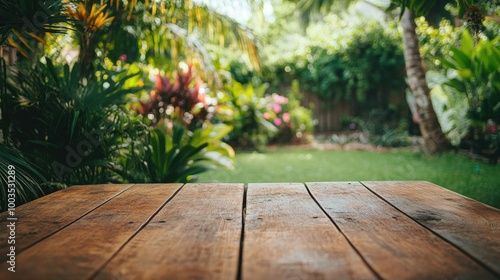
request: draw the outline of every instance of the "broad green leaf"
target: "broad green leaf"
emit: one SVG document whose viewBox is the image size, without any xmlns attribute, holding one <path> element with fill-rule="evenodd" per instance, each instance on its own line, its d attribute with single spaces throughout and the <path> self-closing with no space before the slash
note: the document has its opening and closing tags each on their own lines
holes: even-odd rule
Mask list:
<svg viewBox="0 0 500 280">
<path fill-rule="evenodd" d="M 459 49 L 454 47 L 450 47 L 451 54 L 451 58 L 453 62 L 457 68 L 455 69 L 471 68 L 471 58 L 464 53 L 464 52 Z"/>
<path fill-rule="evenodd" d="M 474 43 L 472 37 L 468 31 L 466 30 L 464 30 L 461 40 L 461 49 L 465 55 L 469 56 L 467 57 L 472 57 L 474 50 Z"/>
<path fill-rule="evenodd" d="M 473 73 L 472 72 L 470 69 L 459 69 L 461 70 L 457 70 L 458 75 L 463 78 L 465 79 L 469 79 L 471 78 Z"/>
<path fill-rule="evenodd" d="M 221 166 L 225 167 L 229 169 L 234 169 L 234 161 L 230 158 L 225 156 L 220 153 L 216 152 L 206 152 L 205 154 L 204 152 L 204 157 L 208 159 L 212 162 L 216 163 Z"/>
<path fill-rule="evenodd" d="M 266 130 L 273 133 L 277 133 L 278 132 L 278 128 L 271 123 L 265 119 L 260 111 L 256 111 L 255 114 L 256 121 L 262 125 Z"/>
</svg>

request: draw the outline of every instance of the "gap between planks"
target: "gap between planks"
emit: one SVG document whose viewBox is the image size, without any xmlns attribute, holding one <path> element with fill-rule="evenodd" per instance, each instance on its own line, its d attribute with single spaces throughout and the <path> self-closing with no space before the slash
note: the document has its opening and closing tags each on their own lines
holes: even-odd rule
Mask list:
<svg viewBox="0 0 500 280">
<path fill-rule="evenodd" d="M 370 265 L 366 259 L 361 253 L 354 245 L 352 242 L 338 225 L 317 200 L 311 192 L 309 186 L 308 188 L 307 183 L 303 183 L 308 193 L 311 198 L 318 206 L 321 210 L 328 218 L 346 240 L 348 243 L 358 255 L 362 260 L 364 263 L 370 270 L 378 279 L 383 279 L 377 271 Z"/>
<path fill-rule="evenodd" d="M 413 220 L 400 213 L 401 211 L 369 191 L 361 183 L 341 182 L 308 183 L 312 195 L 316 197 L 319 204 L 346 234 L 351 242 L 379 274 L 383 278 L 404 278 L 409 277 L 425 278 L 439 276 L 444 278 L 465 277 L 478 277 L 482 279 L 490 279 L 495 274 L 484 268 L 473 259 L 429 230 Z M 388 182 L 380 182 L 382 187 Z M 399 199 L 398 194 L 392 199 Z"/>
<path fill-rule="evenodd" d="M 288 277 L 294 277 L 298 279 L 379 279 L 370 269 L 318 205 L 311 197 L 304 183 L 256 183 L 248 185 L 247 206 L 245 224 L 245 235 L 242 279 L 284 279 Z"/>
<path fill-rule="evenodd" d="M 242 279 L 243 259 L 244 244 L 245 236 L 245 226 L 246 212 L 247 194 L 248 188 L 248 184 L 245 183 L 243 187 L 244 188 L 242 204 L 242 212 L 241 227 L 240 244 L 238 260 L 238 268 L 237 273 L 236 280 L 238 280 Z"/>
</svg>

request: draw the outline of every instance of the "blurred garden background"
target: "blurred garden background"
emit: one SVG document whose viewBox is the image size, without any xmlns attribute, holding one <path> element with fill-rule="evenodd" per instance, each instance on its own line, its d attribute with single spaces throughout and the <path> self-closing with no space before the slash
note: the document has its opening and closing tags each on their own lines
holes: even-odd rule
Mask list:
<svg viewBox="0 0 500 280">
<path fill-rule="evenodd" d="M 111 183 L 172 182 L 278 182 L 386 180 L 426 180 L 500 208 L 500 168 L 498 164 L 500 131 L 500 9 L 498 0 L 361 0 L 357 1 L 283 0 L 39 0 L 0 0 L 0 102 L 1 210 L 7 207 L 7 186 L 16 181 L 16 202 L 20 204 L 72 185 Z M 7 172 L 15 168 L 15 180 Z"/>
</svg>

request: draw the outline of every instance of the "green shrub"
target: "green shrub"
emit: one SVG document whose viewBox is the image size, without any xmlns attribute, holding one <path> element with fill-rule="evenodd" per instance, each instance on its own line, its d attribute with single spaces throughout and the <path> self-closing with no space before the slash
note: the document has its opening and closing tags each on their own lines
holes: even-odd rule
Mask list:
<svg viewBox="0 0 500 280">
<path fill-rule="evenodd" d="M 448 54 L 450 47 L 457 45 L 459 41 L 460 35 L 463 30 L 463 28 L 454 27 L 449 20 L 441 20 L 439 23 L 439 27 L 436 28 L 432 26 L 426 21 L 424 17 L 420 17 L 416 19 L 417 29 L 417 33 L 419 36 L 419 41 L 421 54 L 426 66 L 430 70 L 441 70 L 442 68 L 440 58 Z"/>
<path fill-rule="evenodd" d="M 370 111 L 366 119 L 357 118 L 355 120 L 359 125 L 368 141 L 374 145 L 386 147 L 397 147 L 410 145 L 409 144 L 407 128 L 407 124 L 405 120 L 397 121 L 391 116 L 393 112 L 389 110 L 373 109 L 375 110 Z"/>
<path fill-rule="evenodd" d="M 314 126 L 313 116 L 311 110 L 300 105 L 302 97 L 300 90 L 298 80 L 293 80 L 291 89 L 286 96 L 281 96 L 275 93 L 265 96 L 269 103 L 267 105 L 268 112 L 264 113 L 264 117 L 268 120 L 272 121 L 275 126 L 279 129 L 278 134 L 271 139 L 272 142 L 281 144 L 298 143 L 306 141 L 304 134 L 313 132 Z"/>
<path fill-rule="evenodd" d="M 395 28 L 384 28 L 376 21 L 360 24 L 349 24 L 344 20 L 337 17 L 327 17 L 326 22 L 313 28 L 308 34 L 314 33 L 308 37 L 288 42 L 287 46 L 277 45 L 276 49 L 268 59 L 266 66 L 267 70 L 264 79 L 279 90 L 281 84 L 290 84 L 292 80 L 297 79 L 303 87 L 325 100 L 331 100 L 335 102 L 342 100 L 353 100 L 364 103 L 384 102 L 390 93 L 401 92 L 405 86 L 404 77 L 404 62 L 400 36 Z M 331 26 L 340 27 L 333 30 Z"/>
<path fill-rule="evenodd" d="M 265 98 L 264 94 L 266 89 L 265 85 L 255 88 L 250 85 L 243 85 L 237 82 L 233 82 L 226 85 L 225 91 L 219 93 L 219 111 L 223 113 L 218 117 L 223 122 L 231 124 L 234 128 L 230 134 L 228 139 L 229 143 L 243 149 L 262 149 L 268 142 L 271 137 L 275 136 L 278 131 L 277 127 L 264 116 L 271 111 L 267 107 L 270 100 Z"/>
<path fill-rule="evenodd" d="M 11 69 L 7 85 L 7 91 L 1 101 L 9 104 L 3 114 L 3 127 L 9 127 L 4 132 L 4 137 L 21 152 L 26 159 L 37 166 L 44 166 L 43 176 L 49 181 L 70 184 L 84 184 L 109 182 L 113 158 L 118 155 L 125 138 L 136 133 L 136 127 L 124 110 L 125 94 L 135 90 L 123 90 L 123 85 L 130 76 L 124 76 L 118 80 L 113 79 L 116 73 L 109 73 L 103 77 L 81 78 L 78 64 L 72 65 L 55 65 L 48 58 L 46 63 L 38 63 L 34 66 L 19 64 Z"/>
<path fill-rule="evenodd" d="M 215 100 L 208 95 L 208 89 L 201 80 L 196 78 L 193 72 L 193 66 L 181 63 L 176 74 L 162 76 L 159 72 L 154 75 L 155 81 L 155 85 L 154 89 L 147 92 L 145 96 L 141 96 L 135 110 L 144 117 L 143 119 L 148 125 L 155 126 L 165 121 L 179 123 L 193 130 L 200 127 L 206 121 L 211 119 L 215 112 Z"/>
<path fill-rule="evenodd" d="M 140 142 L 134 142 L 121 162 L 117 172 L 128 181 L 135 182 L 189 182 L 196 179 L 196 175 L 218 166 L 233 168 L 234 152 L 232 147 L 222 141 L 232 129 L 231 125 L 220 123 L 215 125 L 211 121 L 216 112 L 216 100 L 207 94 L 208 90 L 199 79 L 197 80 L 191 65 L 181 64 L 176 74 L 162 76 L 158 72 L 155 76 L 155 87 L 140 98 L 134 107 L 137 114 L 144 124 L 149 125 L 149 130 Z"/>
<path fill-rule="evenodd" d="M 447 69 L 449 74 L 443 84 L 446 90 L 454 91 L 464 93 L 468 101 L 470 117 L 475 121 L 485 122 L 491 118 L 496 119 L 500 118 L 500 44 L 496 44 L 495 41 L 500 42 L 498 38 L 492 41 L 486 39 L 480 40 L 475 46 L 471 35 L 467 31 L 464 31 L 461 40 L 460 48 L 450 47 L 450 54 L 441 59 L 443 66 Z"/>
<path fill-rule="evenodd" d="M 193 132 L 188 131 L 185 126 L 175 124 L 170 128 L 164 127 L 154 128 L 150 130 L 141 145 L 136 146 L 134 150 L 134 157 L 126 157 L 122 163 L 122 168 L 118 173 L 131 182 L 190 182 L 196 180 L 196 175 L 202 173 L 219 166 L 231 169 L 234 168 L 234 153 L 233 148 L 220 140 L 232 129 L 229 126 L 222 124 L 213 125 L 208 123 L 202 128 L 197 129 Z"/>
<path fill-rule="evenodd" d="M 220 94 L 218 112 L 226 112 L 226 114 L 219 114 L 219 120 L 232 125 L 234 129 L 229 136 L 229 141 L 236 146 L 243 149 L 261 149 L 269 143 L 273 143 L 288 144 L 294 142 L 303 141 L 304 133 L 312 132 L 313 126 L 312 111 L 300 105 L 301 95 L 298 82 L 294 82 L 294 85 L 285 97 L 274 93 L 265 95 L 266 85 L 262 85 L 255 88 L 248 84 L 244 85 L 234 81 L 230 84 L 226 85 L 226 91 Z"/>
</svg>

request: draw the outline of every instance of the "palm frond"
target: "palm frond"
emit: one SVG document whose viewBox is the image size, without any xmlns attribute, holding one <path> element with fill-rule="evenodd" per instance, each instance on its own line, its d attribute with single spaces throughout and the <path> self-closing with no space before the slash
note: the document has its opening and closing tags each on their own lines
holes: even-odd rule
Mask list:
<svg viewBox="0 0 500 280">
<path fill-rule="evenodd" d="M 61 0 L 48 2 L 44 1 L 20 0 L 16 1 L 8 0 L 0 0 L 0 18 L 3 18 L 0 22 L 0 45 L 7 43 L 18 50 L 23 56 L 28 56 L 30 50 L 32 49 L 30 39 L 42 40 L 45 33 L 66 33 L 76 21 L 67 16 L 65 12 L 65 8 Z"/>
<path fill-rule="evenodd" d="M 2 186 L 6 186 L 0 189 L 0 211 L 7 210 L 8 200 L 8 189 L 7 191 L 8 182 L 11 182 L 15 188 L 16 198 L 16 206 L 32 200 L 44 195 L 44 192 L 41 187 L 41 184 L 46 183 L 45 179 L 32 164 L 28 163 L 23 157 L 20 152 L 8 147 L 4 144 L 0 142 L 0 158 L 2 159 L 0 162 L 0 170 L 5 171 L 0 173 L 0 179 L 2 182 Z M 12 175 L 7 174 L 7 170 L 12 170 Z"/>
<path fill-rule="evenodd" d="M 188 48 L 197 54 L 203 60 L 204 66 L 213 76 L 216 83 L 220 86 L 221 82 L 217 72 L 214 65 L 211 60 L 209 54 L 205 48 L 204 45 L 196 34 L 189 34 L 188 31 L 175 24 L 168 24 L 167 26 L 174 36 L 182 40 L 187 44 Z"/>
<path fill-rule="evenodd" d="M 188 14 L 190 13 L 196 15 L 188 17 L 187 20 L 188 29 L 194 26 L 208 36 L 209 40 L 217 43 L 222 46 L 232 42 L 236 42 L 242 50 L 246 53 L 254 68 L 259 70 L 260 68 L 258 53 L 258 41 L 251 30 L 233 18 L 215 11 L 207 5 L 197 5 L 188 10 Z"/>
<path fill-rule="evenodd" d="M 251 30 L 233 18 L 218 12 L 204 1 L 178 0 L 158 0 L 146 1 L 128 0 L 124 5 L 120 5 L 121 0 L 93 0 L 93 2 L 101 2 L 101 4 L 108 4 L 110 8 L 128 13 L 127 17 L 130 21 L 134 12 L 139 11 L 148 13 L 163 20 L 162 25 L 167 23 L 172 33 L 179 38 L 187 38 L 187 36 L 191 36 L 191 43 L 188 43 L 188 47 L 193 48 L 198 54 L 202 54 L 201 49 L 193 43 L 194 37 L 190 35 L 197 33 L 202 34 L 204 39 L 212 43 L 217 43 L 220 45 L 226 45 L 234 41 L 247 54 L 253 68 L 260 69 L 258 53 L 258 40 L 253 34 Z M 263 1 L 257 1 L 247 0 L 248 6 L 256 11 L 262 10 Z M 223 0 L 223 3 L 227 1 L 229 6 L 229 1 Z M 177 24 L 178 28 L 172 26 Z M 201 38 L 196 40 L 202 42 Z M 217 4 L 221 5 L 220 0 Z"/>
</svg>

